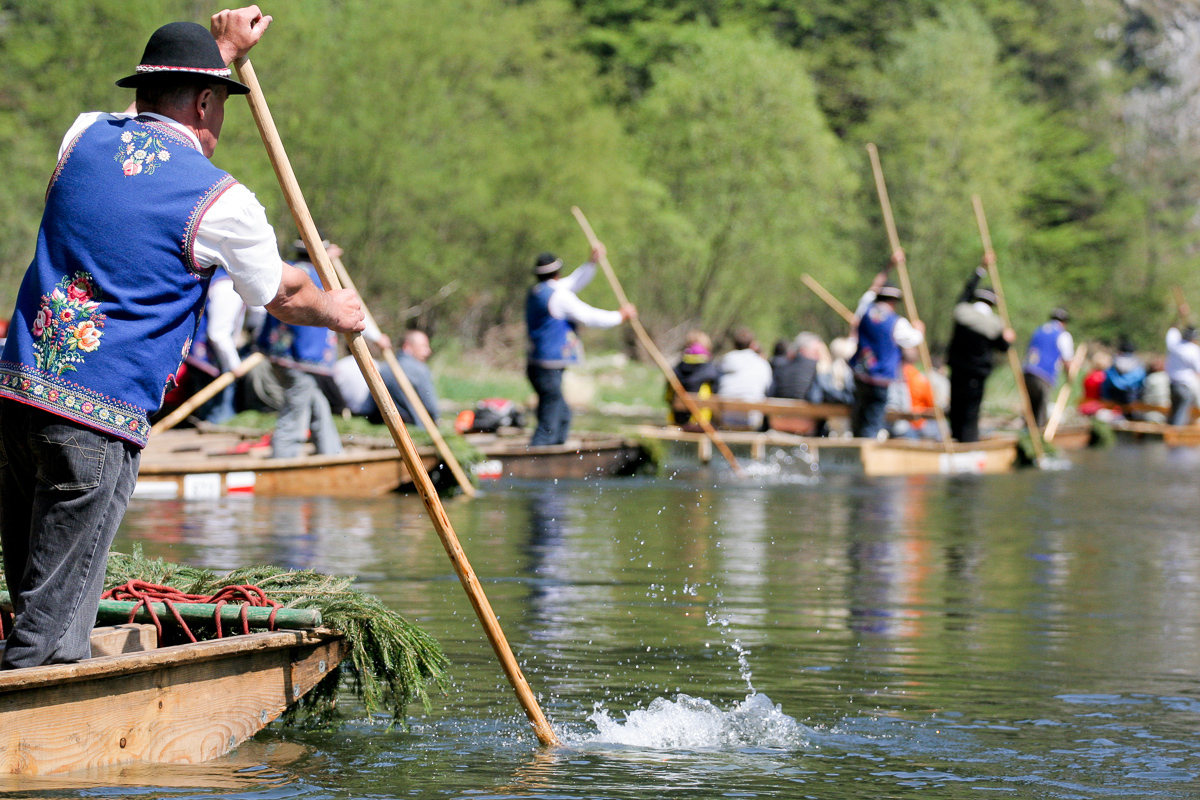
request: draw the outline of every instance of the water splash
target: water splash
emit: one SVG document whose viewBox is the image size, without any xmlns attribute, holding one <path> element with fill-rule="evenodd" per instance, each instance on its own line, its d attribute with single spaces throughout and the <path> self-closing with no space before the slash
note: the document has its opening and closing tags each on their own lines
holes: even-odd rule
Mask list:
<svg viewBox="0 0 1200 800">
<path fill-rule="evenodd" d="M 729 646 L 736 656 L 740 675 L 745 682 L 751 696 L 757 692 L 752 683 L 752 673 L 749 662 L 749 656 L 751 651 L 742 646 L 740 640 L 735 638 Z M 728 620 L 706 611 L 706 624 L 711 627 L 715 625 L 720 628 L 722 641 L 730 624 Z"/>
<path fill-rule="evenodd" d="M 659 696 L 645 709 L 626 713 L 623 722 L 612 718 L 604 705 L 598 702 L 588 720 L 596 725 L 597 732 L 580 740 L 580 744 L 613 744 L 654 749 L 689 750 L 735 749 L 754 747 L 795 749 L 809 746 L 813 731 L 782 712 L 781 706 L 773 704 L 765 694 L 753 693 L 727 711 L 722 711 L 709 701 L 679 693 L 673 701 Z"/>
</svg>

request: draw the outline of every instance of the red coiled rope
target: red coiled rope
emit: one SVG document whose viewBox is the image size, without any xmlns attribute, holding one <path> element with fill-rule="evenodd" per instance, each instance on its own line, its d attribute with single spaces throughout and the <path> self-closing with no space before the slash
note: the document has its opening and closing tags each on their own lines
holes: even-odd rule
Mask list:
<svg viewBox="0 0 1200 800">
<path fill-rule="evenodd" d="M 281 606 L 279 602 L 269 599 L 261 588 L 251 585 L 230 585 L 209 596 L 188 594 L 174 588 L 132 579 L 127 583 L 104 592 L 102 599 L 137 602 L 130 613 L 129 622 L 133 622 L 139 609 L 144 607 L 148 612 L 161 640 L 163 635 L 162 624 L 151 603 L 160 602 L 166 606 L 191 642 L 198 641 L 176 608 L 176 604 L 215 604 L 214 621 L 218 638 L 223 638 L 221 610 L 224 605 L 231 603 L 239 603 L 243 634 L 250 634 L 248 611 L 250 607 L 272 607 L 268 622 L 268 630 L 274 630 L 276 613 Z"/>
</svg>

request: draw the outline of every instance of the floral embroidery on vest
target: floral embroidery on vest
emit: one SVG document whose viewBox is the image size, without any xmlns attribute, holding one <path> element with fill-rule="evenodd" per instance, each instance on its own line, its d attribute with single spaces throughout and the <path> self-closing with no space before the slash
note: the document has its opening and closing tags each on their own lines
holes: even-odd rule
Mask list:
<svg viewBox="0 0 1200 800">
<path fill-rule="evenodd" d="M 121 134 L 121 144 L 114 158 L 117 163 L 121 164 L 124 175 L 130 177 L 141 174 L 152 175 L 160 163 L 168 162 L 171 156 L 157 132 L 150 131 L 128 130 Z"/>
<path fill-rule="evenodd" d="M 50 294 L 42 296 L 40 308 L 32 326 L 33 345 L 36 367 L 58 377 L 68 371 L 76 371 L 75 365 L 84 362 L 84 354 L 98 350 L 106 316 L 98 312 L 100 303 L 93 299 L 100 294 L 92 276 L 81 270 L 73 276 L 64 277 Z"/>
</svg>

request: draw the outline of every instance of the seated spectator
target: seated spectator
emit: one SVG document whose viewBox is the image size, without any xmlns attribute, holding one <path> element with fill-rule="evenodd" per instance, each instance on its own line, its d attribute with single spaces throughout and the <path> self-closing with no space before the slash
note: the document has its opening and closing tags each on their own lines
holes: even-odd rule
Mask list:
<svg viewBox="0 0 1200 800">
<path fill-rule="evenodd" d="M 410 330 L 405 335 L 401 350 L 397 355 L 397 360 L 433 421 L 438 420 L 438 399 L 431 374 L 426 362 L 432 353 L 426 333 L 416 330 Z M 381 424 L 384 420 L 352 355 L 336 361 L 333 370 L 333 379 L 346 406 L 354 415 L 365 416 L 373 423 Z M 419 419 L 411 408 L 398 380 L 386 364 L 378 360 L 376 362 L 384 382 L 404 422 L 421 426 Z"/>
<path fill-rule="evenodd" d="M 771 397 L 806 400 L 811 402 L 815 393 L 820 391 L 816 380 L 819 360 L 823 343 L 816 334 L 805 332 L 798 335 L 784 356 L 772 359 L 773 384 L 769 392 Z"/>
<path fill-rule="evenodd" d="M 1147 373 L 1142 361 L 1136 356 L 1133 343 L 1127 338 L 1123 337 L 1120 342 L 1117 354 L 1113 359 L 1113 363 L 1105 372 L 1105 377 L 1101 387 L 1101 397 L 1106 400 L 1124 405 L 1140 401 Z"/>
<path fill-rule="evenodd" d="M 734 350 L 724 355 L 720 362 L 720 378 L 718 392 L 721 396 L 730 399 L 758 402 L 765 398 L 772 385 L 772 374 L 770 364 L 758 352 L 759 346 L 754 334 L 746 327 L 738 327 L 732 334 Z M 727 425 L 758 429 L 763 423 L 761 411 L 744 413 L 726 413 L 722 421 Z"/>
<path fill-rule="evenodd" d="M 820 394 L 819 402 L 852 405 L 854 401 L 854 374 L 849 362 L 857 350 L 857 341 L 850 337 L 839 337 L 832 340 L 828 349 L 829 361 L 824 365 L 819 361 L 817 378 Z"/>
<path fill-rule="evenodd" d="M 721 376 L 712 359 L 710 338 L 703 331 L 693 330 L 686 335 L 685 346 L 680 362 L 674 368 L 675 374 L 686 391 L 703 399 L 710 397 Z M 699 424 L 697 420 L 692 419 L 687 411 L 676 411 L 672 409 L 672 422 L 677 425 Z M 668 385 L 666 392 L 666 399 L 669 405 L 674 405 L 674 390 Z M 701 412 L 705 420 L 711 420 L 711 410 L 702 408 Z"/>
<path fill-rule="evenodd" d="M 1078 406 L 1081 414 L 1092 416 L 1103 410 L 1107 411 L 1101 417 L 1112 417 L 1105 408 L 1101 393 L 1107 371 L 1112 365 L 1112 358 L 1106 351 L 1098 350 L 1091 357 L 1091 369 L 1085 375 L 1083 382 L 1083 395 Z"/>
<path fill-rule="evenodd" d="M 1166 423 L 1171 401 L 1170 394 L 1170 379 L 1165 370 L 1165 358 L 1161 356 L 1153 356 L 1147 365 L 1148 373 L 1143 385 L 1142 401 L 1145 405 L 1163 409 L 1143 412 L 1142 417 L 1144 421 L 1160 423 Z"/>
</svg>

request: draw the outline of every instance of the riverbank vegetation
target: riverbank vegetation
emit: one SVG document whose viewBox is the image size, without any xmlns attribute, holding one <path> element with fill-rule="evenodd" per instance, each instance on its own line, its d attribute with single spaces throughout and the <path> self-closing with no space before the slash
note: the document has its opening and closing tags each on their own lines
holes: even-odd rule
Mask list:
<svg viewBox="0 0 1200 800">
<path fill-rule="evenodd" d="M 1195 272 L 1199 160 L 1191 63 L 1200 16 L 1192 3 L 1049 0 L 894 0 L 512 0 L 313 0 L 263 8 L 277 17 L 253 60 L 319 227 L 347 250 L 345 261 L 387 329 L 419 322 L 440 342 L 481 349 L 520 318 L 534 254 L 550 249 L 575 264 L 586 258 L 586 242 L 568 212 L 575 203 L 587 212 L 652 334 L 669 349 L 691 325 L 722 335 L 738 323 L 753 325 L 764 343 L 808 327 L 832 336 L 844 325 L 798 282 L 807 271 L 850 305 L 888 254 L 863 145 L 878 144 L 922 311 L 936 346 L 949 338 L 952 299 L 981 254 L 969 199 L 973 192 L 984 198 L 1017 327 L 1024 336 L 1057 304 L 1069 307 L 1084 334 L 1110 338 L 1127 331 L 1144 347 L 1155 347 L 1170 316 L 1170 286 L 1200 292 Z M 112 82 L 132 71 L 150 31 L 172 18 L 205 21 L 217 5 L 197 0 L 11 0 L 0 4 L 0 146 L 8 184 L 0 197 L 0 297 L 9 307 L 34 245 L 44 190 L 61 136 L 80 110 L 123 110 L 131 96 Z M 232 97 L 216 162 L 258 193 L 285 243 L 295 234 L 245 103 Z M 599 281 L 583 297 L 599 305 L 616 303 Z M 456 289 L 416 310 L 456 280 Z"/>
</svg>

